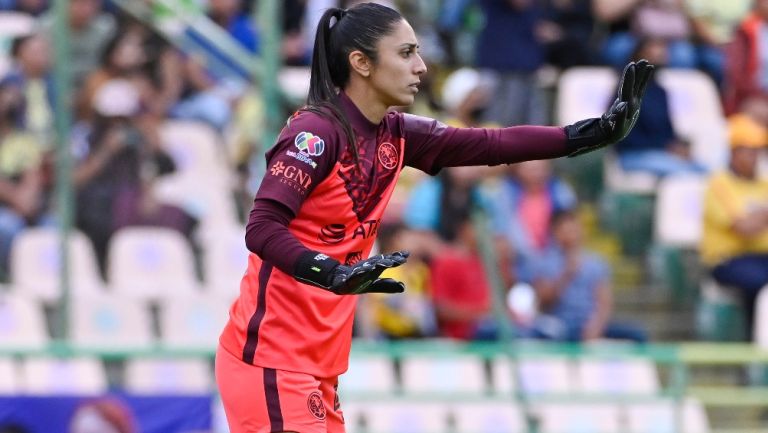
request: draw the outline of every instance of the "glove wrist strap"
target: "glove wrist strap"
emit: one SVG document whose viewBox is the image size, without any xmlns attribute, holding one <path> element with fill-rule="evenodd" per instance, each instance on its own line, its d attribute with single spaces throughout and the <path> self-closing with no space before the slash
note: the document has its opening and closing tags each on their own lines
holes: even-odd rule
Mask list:
<svg viewBox="0 0 768 433">
<path fill-rule="evenodd" d="M 295 264 L 293 276 L 299 281 L 319 287 L 327 289 L 331 287 L 332 281 L 333 271 L 340 263 L 336 260 L 322 253 L 315 251 L 308 251 L 301 255 Z"/>
<path fill-rule="evenodd" d="M 567 152 L 569 156 L 583 150 L 604 145 L 607 138 L 600 125 L 601 118 L 591 118 L 579 121 L 571 125 L 565 127 Z"/>
</svg>

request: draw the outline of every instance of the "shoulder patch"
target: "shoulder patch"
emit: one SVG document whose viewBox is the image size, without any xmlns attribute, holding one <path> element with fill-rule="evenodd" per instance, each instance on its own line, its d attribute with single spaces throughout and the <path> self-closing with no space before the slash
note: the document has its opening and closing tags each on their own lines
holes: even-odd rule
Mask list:
<svg viewBox="0 0 768 433">
<path fill-rule="evenodd" d="M 302 153 L 313 156 L 319 156 L 324 152 L 325 142 L 318 136 L 306 131 L 302 131 L 297 134 L 294 141 L 295 145 Z"/>
</svg>

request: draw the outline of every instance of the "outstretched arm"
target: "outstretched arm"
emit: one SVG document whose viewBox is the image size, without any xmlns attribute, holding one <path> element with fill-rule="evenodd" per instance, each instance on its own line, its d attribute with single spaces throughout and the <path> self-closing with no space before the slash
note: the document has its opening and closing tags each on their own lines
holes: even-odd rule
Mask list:
<svg viewBox="0 0 768 433">
<path fill-rule="evenodd" d="M 494 129 L 476 128 L 452 128 L 432 119 L 411 115 L 403 115 L 403 125 L 406 141 L 405 163 L 434 175 L 443 167 L 477 165 L 493 165 L 514 163 L 526 160 L 554 158 L 564 156 L 576 156 L 620 141 L 627 135 L 636 122 L 645 88 L 654 68 L 645 60 L 627 65 L 623 72 L 617 98 L 607 112 L 599 118 L 586 119 L 565 127 L 521 126 Z"/>
</svg>

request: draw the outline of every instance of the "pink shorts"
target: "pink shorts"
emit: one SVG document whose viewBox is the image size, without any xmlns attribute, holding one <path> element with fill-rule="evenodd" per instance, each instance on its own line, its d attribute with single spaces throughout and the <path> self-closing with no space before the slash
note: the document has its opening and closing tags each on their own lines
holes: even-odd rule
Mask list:
<svg viewBox="0 0 768 433">
<path fill-rule="evenodd" d="M 307 374 L 259 367 L 248 364 L 219 346 L 215 362 L 216 380 L 231 433 L 259 433 L 284 432 L 313 433 L 345 433 L 344 421 L 336 390 L 338 382 L 337 378 L 318 378 Z"/>
</svg>

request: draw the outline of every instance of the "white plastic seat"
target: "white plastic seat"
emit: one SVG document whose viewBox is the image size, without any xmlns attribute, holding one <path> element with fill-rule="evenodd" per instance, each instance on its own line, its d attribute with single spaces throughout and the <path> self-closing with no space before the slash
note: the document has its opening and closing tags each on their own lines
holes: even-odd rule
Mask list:
<svg viewBox="0 0 768 433">
<path fill-rule="evenodd" d="M 113 295 L 103 295 L 99 296 L 79 297 L 72 298 L 71 309 L 71 339 L 74 344 L 80 347 L 108 348 L 117 349 L 140 349 L 149 347 L 154 341 L 151 326 L 151 317 L 148 307 L 141 301 L 136 299 Z"/>
<path fill-rule="evenodd" d="M 0 52 L 10 55 L 10 48 L 12 40 L 18 37 L 31 34 L 34 30 L 35 26 L 35 19 L 30 15 L 22 12 L 6 11 L 0 12 Z"/>
<path fill-rule="evenodd" d="M 556 358 L 533 358 L 520 360 L 514 365 L 506 358 L 496 358 L 493 363 L 494 378 L 497 391 L 506 394 L 513 393 L 515 386 L 520 387 L 522 392 L 528 394 L 561 394 L 573 392 L 575 388 L 573 366 L 567 360 Z"/>
<path fill-rule="evenodd" d="M 221 298 L 208 295 L 194 294 L 171 299 L 163 299 L 160 304 L 159 321 L 160 325 L 161 341 L 166 347 L 189 349 L 215 349 L 220 335 L 228 319 L 229 302 Z"/>
<path fill-rule="evenodd" d="M 339 377 L 339 393 L 343 397 L 349 394 L 362 393 L 375 393 L 390 394 L 394 392 L 396 388 L 396 383 L 394 369 L 391 359 L 387 356 L 367 355 L 352 355 L 349 360 L 349 367 L 347 371 Z"/>
<path fill-rule="evenodd" d="M 457 432 L 466 433 L 527 433 L 527 425 L 519 407 L 510 400 L 506 402 L 498 401 L 489 401 L 481 402 L 475 401 L 459 402 L 451 406 Z"/>
<path fill-rule="evenodd" d="M 608 67 L 575 67 L 564 70 L 559 79 L 557 101 L 557 120 L 560 125 L 567 125 L 586 118 L 597 117 L 603 114 L 614 98 L 618 77 L 615 71 Z"/>
<path fill-rule="evenodd" d="M 175 163 L 177 171 L 197 173 L 201 171 L 206 172 L 214 170 L 213 174 L 227 171 L 226 159 L 223 150 L 223 144 L 213 129 L 209 126 L 202 122 L 179 120 L 168 120 L 161 125 L 159 133 L 162 147 L 171 156 Z M 203 178 L 202 181 L 210 181 L 214 179 Z"/>
<path fill-rule="evenodd" d="M 66 394 L 97 395 L 105 392 L 108 384 L 106 372 L 102 363 L 98 359 L 85 357 L 68 359 L 61 359 L 42 357 L 26 358 L 21 364 L 21 379 L 23 391 L 30 394 Z"/>
<path fill-rule="evenodd" d="M 108 263 L 108 280 L 115 293 L 146 300 L 156 300 L 167 297 L 172 298 L 196 293 L 199 285 L 196 279 L 193 256 L 190 245 L 180 233 L 170 229 L 146 227 L 129 227 L 118 230 L 110 243 Z"/>
<path fill-rule="evenodd" d="M 129 392 L 139 394 L 202 394 L 211 392 L 214 386 L 212 371 L 207 361 L 203 359 L 131 359 L 125 365 L 125 387 Z"/>
<path fill-rule="evenodd" d="M 594 404 L 568 403 L 566 404 L 545 404 L 537 408 L 537 412 L 540 419 L 540 433 L 625 433 L 621 425 L 620 411 L 618 406 L 607 404 Z"/>
<path fill-rule="evenodd" d="M 658 72 L 658 79 L 660 83 L 669 93 L 670 113 L 675 130 L 678 135 L 688 138 L 691 142 L 691 151 L 693 158 L 713 170 L 724 168 L 728 160 L 728 154 L 727 127 L 718 90 L 712 79 L 702 71 L 691 69 L 681 69 L 667 68 Z"/>
<path fill-rule="evenodd" d="M 228 228 L 209 232 L 203 234 L 204 238 L 202 243 L 205 247 L 203 254 L 205 285 L 209 293 L 219 295 L 232 301 L 239 293 L 241 279 L 246 271 L 250 253 L 245 244 L 245 229 L 241 226 L 233 226 Z"/>
<path fill-rule="evenodd" d="M 481 358 L 473 356 L 431 357 L 410 356 L 401 360 L 401 369 L 404 391 L 418 393 L 439 393 L 462 392 L 481 394 L 485 392 L 487 384 L 484 364 Z"/>
<path fill-rule="evenodd" d="M 445 433 L 448 429 L 447 423 L 449 411 L 446 405 L 436 403 L 400 402 L 378 402 L 370 406 L 370 410 L 365 411 L 365 419 L 366 431 L 372 433 Z"/>
<path fill-rule="evenodd" d="M 701 237 L 702 229 L 704 193 L 706 186 L 706 179 L 698 176 L 674 176 L 661 181 L 658 191 L 655 213 L 655 236 L 658 243 L 666 246 L 688 248 L 696 248 Z"/>
<path fill-rule="evenodd" d="M 633 394 L 649 396 L 658 392 L 660 388 L 658 374 L 653 362 L 643 359 L 616 359 L 614 360 L 582 360 L 577 363 L 577 379 L 580 391 L 589 394 Z"/>
<path fill-rule="evenodd" d="M 0 395 L 11 395 L 18 394 L 21 390 L 21 384 L 16 362 L 11 358 L 2 357 L 4 358 L 0 358 Z"/>
<path fill-rule="evenodd" d="M 753 328 L 753 332 L 755 343 L 757 346 L 763 349 L 768 349 L 768 291 L 766 287 L 763 287 L 758 294 L 755 306 L 755 314 Z"/>
<path fill-rule="evenodd" d="M 60 238 L 58 230 L 53 228 L 28 228 L 19 234 L 14 240 L 11 251 L 10 262 L 10 280 L 13 287 L 26 295 L 48 302 L 57 302 L 61 294 L 59 271 L 61 266 L 60 245 Z M 69 236 L 70 278 L 72 294 L 87 294 L 103 292 L 104 284 L 99 274 L 96 257 L 92 244 L 82 232 L 72 231 Z"/>
<path fill-rule="evenodd" d="M 627 433 L 707 433 L 711 430 L 705 409 L 699 401 L 688 398 L 679 407 L 683 411 L 679 420 L 681 421 L 680 430 L 676 429 L 678 403 L 667 401 L 631 405 L 626 408 Z"/>
<path fill-rule="evenodd" d="M 50 339 L 47 332 L 43 308 L 35 301 L 15 294 L 5 294 L 0 297 L 0 347 L 18 349 L 40 349 L 45 347 Z"/>
</svg>

